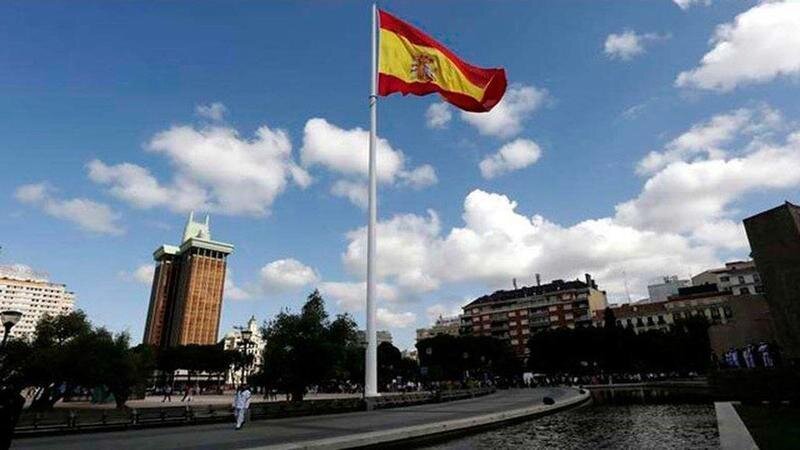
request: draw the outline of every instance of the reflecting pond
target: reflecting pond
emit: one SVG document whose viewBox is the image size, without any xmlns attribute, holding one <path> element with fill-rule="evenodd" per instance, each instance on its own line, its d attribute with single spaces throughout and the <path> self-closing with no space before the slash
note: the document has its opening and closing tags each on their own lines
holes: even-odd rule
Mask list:
<svg viewBox="0 0 800 450">
<path fill-rule="evenodd" d="M 422 448 L 448 450 L 475 449 L 512 449 L 535 448 L 558 449 L 706 449 L 720 447 L 713 403 L 703 396 L 671 393 L 663 390 L 638 390 L 632 391 L 607 391 L 593 392 L 593 403 L 579 408 L 429 446 Z"/>
</svg>

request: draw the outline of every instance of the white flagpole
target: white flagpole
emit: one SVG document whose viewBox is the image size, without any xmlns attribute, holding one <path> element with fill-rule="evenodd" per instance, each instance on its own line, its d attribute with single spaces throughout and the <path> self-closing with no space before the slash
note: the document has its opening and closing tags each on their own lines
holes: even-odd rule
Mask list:
<svg viewBox="0 0 800 450">
<path fill-rule="evenodd" d="M 368 221 L 367 256 L 366 325 L 367 342 L 365 372 L 365 397 L 374 397 L 378 395 L 377 386 L 377 346 L 376 325 L 375 270 L 377 198 L 376 163 L 377 94 L 376 86 L 377 82 L 377 13 L 376 4 L 372 4 L 372 56 L 371 79 L 371 91 L 369 99 L 370 118 L 369 155 L 369 188 Z"/>
</svg>

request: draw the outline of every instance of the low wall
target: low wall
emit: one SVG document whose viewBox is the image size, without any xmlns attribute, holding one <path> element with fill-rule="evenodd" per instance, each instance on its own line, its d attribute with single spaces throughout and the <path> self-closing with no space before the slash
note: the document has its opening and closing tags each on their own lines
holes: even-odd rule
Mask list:
<svg viewBox="0 0 800 450">
<path fill-rule="evenodd" d="M 54 434 L 77 433 L 185 425 L 220 422 L 229 422 L 234 419 L 231 405 L 191 405 L 143 408 L 111 409 L 59 409 L 42 412 L 24 410 L 15 429 L 15 437 L 21 437 Z M 343 399 L 305 400 L 301 402 L 252 402 L 249 411 L 251 420 L 343 413 L 366 410 L 367 402 L 361 398 L 345 398 Z M 433 392 L 389 393 L 375 399 L 369 399 L 370 407 L 376 409 L 400 407 L 428 403 L 450 401 L 486 395 L 495 392 L 494 388 Z"/>
</svg>

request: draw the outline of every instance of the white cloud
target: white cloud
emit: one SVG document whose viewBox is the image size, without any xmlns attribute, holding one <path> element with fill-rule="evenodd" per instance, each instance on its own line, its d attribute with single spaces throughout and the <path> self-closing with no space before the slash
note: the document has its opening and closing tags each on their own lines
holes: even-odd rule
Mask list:
<svg viewBox="0 0 800 450">
<path fill-rule="evenodd" d="M 711 0 L 672 0 L 676 5 L 683 10 L 688 10 L 692 5 L 699 4 L 707 6 L 711 4 Z"/>
<path fill-rule="evenodd" d="M 300 151 L 301 160 L 304 166 L 309 167 L 319 165 L 341 174 L 368 177 L 368 152 L 369 132 L 359 127 L 348 130 L 336 126 L 321 118 L 313 118 L 307 121 L 304 130 L 303 145 Z M 377 176 L 379 181 L 390 183 L 394 181 L 400 171 L 404 169 L 405 158 L 402 152 L 393 148 L 387 140 L 379 137 L 377 143 L 376 155 L 377 167 Z"/>
<path fill-rule="evenodd" d="M 101 234 L 119 235 L 124 234 L 124 228 L 118 223 L 121 216 L 112 210 L 108 205 L 83 198 L 61 199 L 54 196 L 50 187 L 44 183 L 25 185 L 18 187 L 15 193 L 15 198 L 21 202 L 39 208 L 48 215 L 71 222 L 86 231 Z"/>
<path fill-rule="evenodd" d="M 233 215 L 266 215 L 276 197 L 284 191 L 290 179 L 303 188 L 311 183 L 311 177 L 292 160 L 291 143 L 286 132 L 261 126 L 252 139 L 241 138 L 235 129 L 218 126 L 199 128 L 188 126 L 175 126 L 154 136 L 146 146 L 147 150 L 167 157 L 176 171 L 169 184 L 160 183 L 146 168 L 130 163 L 108 165 L 98 160 L 91 161 L 88 166 L 90 180 L 108 187 L 112 195 L 139 208 L 166 207 L 174 211 L 203 210 Z"/>
<path fill-rule="evenodd" d="M 308 120 L 304 128 L 303 145 L 300 151 L 302 164 L 306 167 L 321 166 L 343 177 L 335 182 L 331 188 L 332 194 L 349 200 L 362 208 L 366 203 L 365 187 L 368 174 L 368 152 L 369 132 L 358 127 L 347 130 L 330 123 L 320 117 Z M 415 189 L 420 189 L 434 184 L 438 181 L 434 168 L 428 164 L 412 168 L 407 167 L 406 158 L 402 151 L 393 148 L 386 139 L 378 138 L 376 152 L 377 178 L 380 183 L 397 186 L 408 186 Z"/>
<path fill-rule="evenodd" d="M 154 264 L 144 264 L 136 268 L 133 273 L 133 277 L 137 282 L 145 284 L 150 284 L 153 280 L 155 269 Z"/>
<path fill-rule="evenodd" d="M 726 23 L 718 26 L 711 41 L 713 48 L 703 56 L 698 67 L 678 74 L 675 84 L 680 87 L 690 87 L 721 91 L 729 91 L 741 85 L 767 82 L 779 76 L 797 76 L 800 72 L 800 2 L 788 0 L 779 2 L 764 2 L 737 16 L 732 23 Z"/>
<path fill-rule="evenodd" d="M 461 315 L 462 311 L 461 304 L 445 305 L 440 303 L 436 303 L 426 308 L 426 316 L 430 323 L 435 323 L 435 321 L 441 317 L 449 317 Z"/>
<path fill-rule="evenodd" d="M 744 227 L 742 222 L 736 222 L 724 219 L 714 222 L 707 222 L 700 225 L 691 232 L 691 236 L 694 241 L 703 244 L 710 245 L 716 248 L 732 250 L 745 250 L 749 248 L 749 244 Z"/>
<path fill-rule="evenodd" d="M 645 45 L 650 42 L 667 38 L 669 36 L 662 36 L 652 33 L 639 34 L 632 30 L 626 30 L 618 34 L 611 33 L 607 37 L 604 44 L 604 53 L 611 59 L 619 59 L 624 61 L 628 61 L 641 54 L 645 53 Z"/>
<path fill-rule="evenodd" d="M 399 173 L 400 180 L 402 185 L 408 186 L 414 189 L 422 189 L 436 184 L 438 180 L 435 170 L 431 165 L 426 164 L 409 171 L 403 171 Z"/>
<path fill-rule="evenodd" d="M 339 308 L 352 313 L 361 311 L 365 309 L 366 297 L 366 282 L 322 282 L 319 286 L 320 293 L 326 298 L 332 298 L 336 303 Z M 400 298 L 400 294 L 396 287 L 386 283 L 377 283 L 376 287 L 377 301 L 397 302 Z"/>
<path fill-rule="evenodd" d="M 384 308 L 376 308 L 376 319 L 379 327 L 392 328 L 406 328 L 412 325 L 416 322 L 416 315 L 411 312 L 397 312 Z"/>
<path fill-rule="evenodd" d="M 260 286 L 266 292 L 283 292 L 295 290 L 319 281 L 319 277 L 316 271 L 312 268 L 295 259 L 290 258 L 273 261 L 260 268 Z"/>
<path fill-rule="evenodd" d="M 461 112 L 461 119 L 475 127 L 481 134 L 503 138 L 509 138 L 521 132 L 525 120 L 544 104 L 548 97 L 546 89 L 539 89 L 533 86 L 522 86 L 512 86 L 508 89 L 503 98 L 490 112 L 485 113 Z"/>
<path fill-rule="evenodd" d="M 800 187 L 800 171 L 786 169 L 800 166 L 800 130 L 777 141 L 772 137 L 763 139 L 761 133 L 774 127 L 770 123 L 780 114 L 766 108 L 741 124 L 740 134 L 752 138 L 738 144 L 735 151 L 684 155 L 692 161 L 674 161 L 655 171 L 646 182 L 637 197 L 616 205 L 616 215 L 582 221 L 570 226 L 554 223 L 539 215 L 526 216 L 517 211 L 517 203 L 504 195 L 474 189 L 464 200 L 463 225 L 443 231 L 437 214 L 430 210 L 426 216 L 411 214 L 397 215 L 378 223 L 377 274 L 382 282 L 389 283 L 408 293 L 428 292 L 439 288 L 442 284 L 458 282 L 482 283 L 491 287 L 509 286 L 513 277 L 524 283 L 533 283 L 533 273 L 541 273 L 545 279 L 582 277 L 582 273 L 591 273 L 615 299 L 624 296 L 626 277 L 633 295 L 645 295 L 648 281 L 664 274 L 683 271 L 687 267 L 711 267 L 720 263 L 720 252 L 746 250 L 747 244 L 734 204 L 749 193 Z M 342 258 L 350 274 L 364 274 L 366 258 L 366 230 L 361 228 L 347 233 L 348 244 Z M 720 142 L 718 137 L 698 139 L 706 143 Z M 702 128 L 702 124 L 691 128 L 696 131 Z"/>
<path fill-rule="evenodd" d="M 745 108 L 738 109 L 727 113 L 716 115 L 707 121 L 694 125 L 690 129 L 668 143 L 662 152 L 652 151 L 637 164 L 637 174 L 651 174 L 660 170 L 673 162 L 690 160 L 699 158 L 720 159 L 727 155 L 727 151 L 723 147 L 741 136 L 753 136 L 758 140 L 768 137 L 783 125 L 783 118 L 779 112 L 766 106 L 756 110 Z"/>
<path fill-rule="evenodd" d="M 207 105 L 197 105 L 195 109 L 195 113 L 199 116 L 212 121 L 222 121 L 224 117 L 227 112 L 225 105 L 219 102 L 215 102 Z"/>
<path fill-rule="evenodd" d="M 360 208 L 365 209 L 368 207 L 368 185 L 364 182 L 357 182 L 344 179 L 340 179 L 333 183 L 331 187 L 331 194 L 335 196 L 345 198 Z"/>
<path fill-rule="evenodd" d="M 502 146 L 496 153 L 487 156 L 478 164 L 482 175 L 485 179 L 490 179 L 512 171 L 523 169 L 535 163 L 541 157 L 541 150 L 538 144 L 531 140 L 519 138 Z"/>
<path fill-rule="evenodd" d="M 234 281 L 232 272 L 229 268 L 226 272 L 226 275 L 223 290 L 225 299 L 233 300 L 236 301 L 249 299 L 253 297 L 251 290 L 239 287 Z"/>
<path fill-rule="evenodd" d="M 464 201 L 464 226 L 451 229 L 447 234 L 441 234 L 437 216 L 431 211 L 427 217 L 412 215 L 397 216 L 379 224 L 377 270 L 382 280 L 397 284 L 407 292 L 432 290 L 444 282 L 481 282 L 492 287 L 507 286 L 515 276 L 521 282 L 532 282 L 533 274 L 539 272 L 546 277 L 580 277 L 585 271 L 594 274 L 613 295 L 624 292 L 623 271 L 633 280 L 632 287 L 646 293 L 646 280 L 658 276 L 668 267 L 683 268 L 690 263 L 712 265 L 719 263 L 710 247 L 693 247 L 689 238 L 678 235 L 643 231 L 617 223 L 611 218 L 588 220 L 567 228 L 550 222 L 539 216 L 527 217 L 515 211 L 517 205 L 506 196 L 475 190 Z M 348 234 L 349 244 L 343 258 L 347 267 L 354 273 L 362 271 L 365 263 L 365 237 L 362 229 Z"/>
<path fill-rule="evenodd" d="M 438 129 L 445 128 L 452 118 L 452 113 L 447 103 L 443 102 L 437 102 L 439 103 L 434 103 L 429 106 L 426 112 L 426 123 L 429 129 Z"/>
</svg>

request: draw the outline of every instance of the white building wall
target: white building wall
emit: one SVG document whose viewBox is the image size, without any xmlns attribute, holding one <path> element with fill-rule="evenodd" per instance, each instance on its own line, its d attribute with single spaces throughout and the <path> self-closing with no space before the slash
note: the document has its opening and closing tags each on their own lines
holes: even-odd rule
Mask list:
<svg viewBox="0 0 800 450">
<path fill-rule="evenodd" d="M 20 320 L 11 330 L 9 337 L 16 338 L 25 338 L 32 337 L 36 326 L 40 319 L 46 315 L 56 316 L 73 312 L 75 300 L 74 293 L 67 291 L 65 285 L 48 282 L 45 278 L 37 278 L 37 274 L 29 270 L 24 270 L 14 266 L 0 267 L 0 310 L 16 310 L 23 314 Z M 6 333 L 0 326 L 0 339 Z"/>
</svg>

